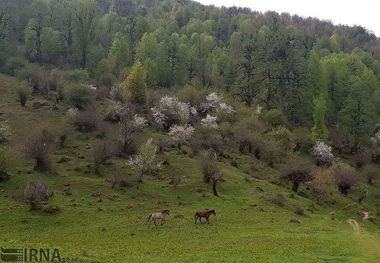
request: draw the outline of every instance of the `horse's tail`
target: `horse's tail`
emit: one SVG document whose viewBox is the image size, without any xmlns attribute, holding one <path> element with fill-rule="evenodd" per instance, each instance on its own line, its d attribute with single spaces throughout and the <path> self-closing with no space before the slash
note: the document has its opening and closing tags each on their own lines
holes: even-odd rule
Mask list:
<svg viewBox="0 0 380 263">
<path fill-rule="evenodd" d="M 152 217 L 152 214 L 150 214 L 147 220 L 148 223 L 151 219 Z"/>
</svg>

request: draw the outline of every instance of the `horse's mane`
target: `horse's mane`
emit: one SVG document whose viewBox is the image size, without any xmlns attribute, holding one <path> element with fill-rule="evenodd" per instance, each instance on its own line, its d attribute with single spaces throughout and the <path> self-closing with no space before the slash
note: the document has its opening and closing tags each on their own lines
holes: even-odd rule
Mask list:
<svg viewBox="0 0 380 263">
<path fill-rule="evenodd" d="M 161 212 L 162 213 L 171 212 L 167 209 L 166 209 Z"/>
</svg>

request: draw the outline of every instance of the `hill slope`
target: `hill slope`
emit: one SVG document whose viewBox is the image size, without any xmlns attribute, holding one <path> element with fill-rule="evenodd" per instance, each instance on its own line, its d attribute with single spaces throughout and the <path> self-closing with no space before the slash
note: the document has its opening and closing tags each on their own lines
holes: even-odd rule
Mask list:
<svg viewBox="0 0 380 263">
<path fill-rule="evenodd" d="M 378 223 L 362 222 L 357 212 L 361 210 L 349 198 L 337 197 L 337 205 L 318 205 L 315 201 L 293 193 L 288 189 L 259 178 L 271 178 L 280 172 L 270 168 L 259 169 L 251 174 L 245 172 L 243 155 L 238 169 L 227 162 L 219 163 L 226 180 L 219 186 L 221 197 L 214 197 L 209 185 L 203 183 L 198 159 L 185 154 L 178 154 L 175 148 L 164 153 L 166 162 L 170 165 L 164 167 L 159 177 L 147 177 L 143 184 L 133 184 L 129 187 L 112 189 L 107 180 L 121 169 L 131 181 L 135 176 L 125 163 L 126 159 L 114 158 L 101 168 L 101 175 L 95 175 L 93 171 L 90 142 L 95 139 L 95 134 L 75 133 L 65 149 L 56 148 L 51 156 L 53 171 L 47 175 L 33 171 L 33 163 L 18 155 L 11 159 L 11 180 L 0 183 L 0 242 L 3 247 L 59 248 L 62 256 L 75 257 L 84 262 L 250 262 L 379 262 L 380 233 Z M 0 87 L 1 92 L 0 105 L 1 118 L 8 122 L 14 132 L 13 143 L 21 142 L 25 128 L 45 124 L 56 128 L 64 119 L 64 106 L 54 112 L 49 108 L 34 109 L 30 106 L 35 101 L 45 101 L 36 95 L 23 109 L 16 101 L 13 87 L 17 81 L 9 77 L 1 76 Z M 39 211 L 30 211 L 20 198 L 23 187 L 28 181 L 41 181 L 53 188 L 54 196 L 48 203 L 57 206 L 62 210 L 56 214 L 50 214 Z M 163 227 L 150 226 L 146 221 L 149 213 L 169 209 L 173 212 Z M 193 219 L 195 211 L 206 208 L 215 209 L 217 216 L 211 218 L 210 225 L 195 225 Z M 373 209 L 378 207 L 378 195 L 380 188 L 378 184 L 371 189 L 371 194 L 364 205 Z M 355 231 L 346 221 L 349 217 L 359 221 L 360 229 Z M 182 179 L 178 186 L 169 185 L 170 177 L 178 174 Z M 283 206 L 270 202 L 278 193 L 284 198 Z M 305 216 L 298 216 L 292 211 L 297 207 L 304 207 Z M 144 133 L 146 137 L 159 135 L 156 130 L 150 129 Z M 100 197 L 91 196 L 96 192 L 101 192 Z M 62 157 L 67 157 L 67 162 L 61 162 Z M 255 187 L 261 188 L 264 192 L 258 191 Z"/>
</svg>

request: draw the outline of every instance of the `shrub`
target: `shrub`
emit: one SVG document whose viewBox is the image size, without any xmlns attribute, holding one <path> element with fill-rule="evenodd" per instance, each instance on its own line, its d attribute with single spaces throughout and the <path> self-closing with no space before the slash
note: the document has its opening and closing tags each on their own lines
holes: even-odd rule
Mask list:
<svg viewBox="0 0 380 263">
<path fill-rule="evenodd" d="M 318 166 L 322 165 L 323 166 L 329 166 L 332 164 L 334 157 L 333 153 L 332 152 L 332 147 L 328 145 L 321 141 L 318 141 L 314 147 L 313 150 L 312 154 L 315 162 Z"/>
<path fill-rule="evenodd" d="M 177 187 L 182 181 L 182 176 L 177 174 L 173 174 L 170 179 L 169 184 L 175 186 L 173 187 Z"/>
<path fill-rule="evenodd" d="M 95 170 L 95 174 L 99 174 L 100 165 L 104 164 L 107 161 L 114 156 L 117 152 L 117 148 L 113 142 L 109 140 L 102 140 L 104 141 L 99 141 L 94 143 L 92 148 L 93 150 L 93 159 Z"/>
<path fill-rule="evenodd" d="M 53 193 L 51 189 L 44 184 L 40 182 L 29 182 L 26 186 L 24 190 L 24 198 L 25 202 L 29 204 L 31 209 L 31 210 L 35 210 L 42 201 L 46 201 L 52 197 Z"/>
<path fill-rule="evenodd" d="M 309 154 L 314 145 L 312 140 L 310 130 L 306 128 L 298 128 L 293 131 L 293 135 L 295 146 L 294 150 L 297 151 L 304 153 L 308 153 Z"/>
<path fill-rule="evenodd" d="M 301 207 L 295 207 L 297 208 L 293 208 L 295 209 L 293 210 L 296 215 L 304 216 L 304 209 Z"/>
<path fill-rule="evenodd" d="M 72 136 L 73 132 L 74 132 L 72 126 L 70 125 L 65 124 L 64 126 L 60 128 L 58 132 L 59 146 L 62 148 L 64 148 L 68 139 Z"/>
<path fill-rule="evenodd" d="M 4 148 L 0 148 L 0 182 L 8 180 L 10 176 L 9 175 L 8 173 L 9 167 L 7 152 Z"/>
<path fill-rule="evenodd" d="M 193 106 L 198 105 L 202 102 L 203 98 L 202 97 L 202 91 L 190 85 L 185 85 L 185 87 L 179 90 L 178 95 L 181 100 Z"/>
<path fill-rule="evenodd" d="M 277 142 L 279 143 L 284 150 L 288 152 L 293 150 L 295 146 L 295 144 L 293 140 L 293 137 L 290 131 L 286 128 L 282 126 L 277 126 L 270 132 L 267 134 L 271 137 Z"/>
<path fill-rule="evenodd" d="M 276 109 L 272 109 L 261 113 L 260 116 L 261 119 L 268 124 L 273 127 L 282 126 L 287 126 L 287 121 L 286 117 L 282 111 Z"/>
<path fill-rule="evenodd" d="M 30 94 L 30 88 L 29 88 L 25 85 L 21 84 L 20 87 L 17 88 L 17 94 L 19 101 L 21 105 L 21 106 L 25 106 Z"/>
<path fill-rule="evenodd" d="M 273 167 L 275 163 L 281 163 L 284 158 L 285 158 L 286 154 L 280 146 L 275 140 L 268 138 L 263 137 L 265 138 L 261 138 L 260 148 L 259 149 L 259 153 L 261 157 L 260 160 L 264 161 L 269 164 L 269 166 Z M 257 150 L 255 154 L 257 157 Z"/>
<path fill-rule="evenodd" d="M 362 153 L 358 153 L 353 156 L 353 160 L 357 168 L 359 168 L 359 169 L 370 162 L 371 160 L 371 155 L 369 153 L 365 152 L 360 152 Z"/>
<path fill-rule="evenodd" d="M 87 83 L 90 79 L 88 72 L 84 69 L 75 69 L 67 71 L 64 75 L 64 78 L 69 81 L 71 82 L 82 83 Z"/>
<path fill-rule="evenodd" d="M 332 193 L 335 189 L 335 181 L 333 173 L 333 169 L 332 167 L 328 168 L 318 167 L 320 168 L 315 169 L 312 175 L 314 179 L 310 182 L 308 184 L 312 192 L 316 197 L 321 198 L 329 193 Z"/>
<path fill-rule="evenodd" d="M 280 207 L 284 207 L 285 205 L 285 201 L 286 201 L 283 195 L 281 194 L 278 194 L 274 195 L 266 195 L 262 197 L 265 201 L 272 203 Z"/>
<path fill-rule="evenodd" d="M 48 77 L 48 81 L 49 89 L 55 91 L 57 91 L 62 85 L 63 78 L 63 74 L 61 70 L 57 69 L 54 69 L 50 71 Z"/>
<path fill-rule="evenodd" d="M 294 158 L 293 158 L 288 161 L 286 171 L 283 177 L 286 180 L 292 182 L 293 186 L 292 185 L 292 190 L 297 193 L 299 186 L 299 184 L 309 182 L 313 179 L 312 174 L 313 169 L 313 165 L 309 160 L 298 157 Z"/>
<path fill-rule="evenodd" d="M 0 145 L 5 144 L 9 141 L 9 136 L 10 138 L 11 134 L 9 126 L 5 123 L 0 123 Z"/>
<path fill-rule="evenodd" d="M 126 93 L 122 86 L 118 85 L 111 88 L 110 95 L 111 99 L 117 102 L 124 104 L 126 101 Z"/>
<path fill-rule="evenodd" d="M 163 154 L 164 152 L 170 145 L 169 139 L 163 136 L 161 136 L 158 140 L 158 152 L 159 154 Z"/>
<path fill-rule="evenodd" d="M 190 144 L 192 151 L 193 154 L 197 154 L 199 151 L 204 150 L 213 149 L 215 152 L 220 153 L 222 152 L 223 142 L 223 140 L 219 132 L 215 129 L 202 126 L 198 126 L 190 140 Z"/>
<path fill-rule="evenodd" d="M 65 98 L 68 104 L 74 107 L 82 110 L 91 104 L 93 98 L 93 94 L 92 90 L 88 87 L 84 85 L 71 85 L 66 89 Z"/>
<path fill-rule="evenodd" d="M 41 67 L 37 65 L 33 64 L 31 64 L 17 71 L 17 76 L 18 78 L 27 82 L 32 91 L 38 91 L 40 85 Z"/>
<path fill-rule="evenodd" d="M 369 184 L 373 184 L 373 181 L 379 179 L 380 179 L 380 170 L 378 167 L 378 166 L 371 164 L 367 164 L 367 165 L 363 167 L 363 172 L 362 172 L 366 179 L 368 183 Z"/>
<path fill-rule="evenodd" d="M 28 63 L 23 57 L 9 57 L 5 65 L 6 71 L 9 75 L 15 75 L 17 71 L 18 71 L 21 69 L 26 67 Z"/>
<path fill-rule="evenodd" d="M 82 132 L 89 132 L 97 130 L 99 126 L 100 119 L 97 113 L 93 110 L 87 110 L 76 114 L 75 113 L 71 119 L 71 121 L 76 130 Z"/>
<path fill-rule="evenodd" d="M 341 164 L 334 170 L 334 175 L 338 189 L 343 195 L 347 195 L 349 191 L 354 186 L 358 183 L 358 177 L 356 172 L 353 168 L 346 164 Z"/>
<path fill-rule="evenodd" d="M 137 171 L 138 175 L 138 182 L 142 182 L 144 177 L 147 175 L 151 175 L 158 171 L 161 167 L 162 163 L 157 161 L 156 159 L 157 147 L 152 144 L 152 139 L 149 139 L 146 143 L 141 146 L 139 150 L 137 155 L 129 160 L 128 164 L 134 168 Z"/>
<path fill-rule="evenodd" d="M 45 129 L 41 129 L 36 131 L 29 135 L 24 143 L 23 148 L 24 153 L 27 157 L 35 160 L 35 164 L 34 169 L 38 171 L 45 171 L 50 169 L 50 165 L 49 156 L 51 146 L 53 138 L 49 131 Z"/>
<path fill-rule="evenodd" d="M 105 118 L 103 118 L 107 121 L 114 122 L 119 122 L 120 120 L 121 115 L 124 109 L 127 108 L 127 104 L 115 101 L 110 100 L 108 102 L 105 114 Z"/>
<path fill-rule="evenodd" d="M 255 117 L 251 117 L 249 118 L 243 118 L 232 127 L 232 131 L 233 137 L 238 146 L 241 153 L 255 153 L 255 146 L 258 146 L 257 141 L 255 142 L 251 139 L 261 139 L 254 134 L 260 134 L 261 137 L 263 137 L 262 134 L 265 130 L 261 122 Z M 254 142 L 256 145 L 252 145 Z"/>
</svg>

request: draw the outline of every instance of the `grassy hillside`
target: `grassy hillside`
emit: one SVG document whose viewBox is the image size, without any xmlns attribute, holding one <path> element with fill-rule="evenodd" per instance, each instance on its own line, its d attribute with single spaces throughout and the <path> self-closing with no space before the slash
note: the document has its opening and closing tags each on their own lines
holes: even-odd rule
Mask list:
<svg viewBox="0 0 380 263">
<path fill-rule="evenodd" d="M 43 125 L 57 128 L 64 121 L 65 105 L 60 105 L 58 110 L 53 110 L 49 107 L 34 109 L 30 106 L 36 101 L 45 102 L 42 97 L 36 96 L 23 109 L 16 100 L 15 92 L 16 80 L 10 77 L 0 76 L 0 118 L 7 121 L 13 133 L 12 144 L 16 145 L 12 151 L 10 181 L 0 182 L 0 243 L 2 247 L 16 247 L 59 248 L 62 256 L 76 257 L 84 262 L 288 262 L 380 262 L 380 231 L 378 221 L 362 222 L 359 212 L 365 209 L 349 197 L 333 196 L 334 203 L 320 202 L 294 193 L 283 186 L 271 183 L 281 171 L 266 167 L 248 172 L 245 167 L 249 167 L 248 159 L 243 156 L 238 157 L 239 167 L 231 166 L 228 161 L 219 160 L 225 180 L 219 187 L 220 197 L 214 197 L 210 186 L 203 183 L 198 157 L 192 157 L 188 154 L 179 153 L 174 149 L 165 152 L 163 157 L 166 161 L 164 168 L 157 177 L 146 177 L 143 184 L 133 183 L 127 187 L 111 188 L 110 177 L 116 173 L 123 172 L 127 181 L 135 182 L 135 174 L 126 163 L 126 159 L 114 158 L 101 167 L 100 175 L 94 175 L 91 144 L 96 139 L 93 133 L 75 133 L 63 149 L 56 147 L 51 155 L 53 170 L 46 174 L 35 172 L 31 161 L 18 154 L 17 145 L 32 127 Z M 54 195 L 48 204 L 60 207 L 60 212 L 55 214 L 46 213 L 41 210 L 31 211 L 22 201 L 22 189 L 29 181 L 42 181 L 54 190 Z M 146 222 L 148 214 L 170 208 L 172 214 L 163 227 L 155 227 Z M 193 218 L 195 211 L 206 208 L 215 209 L 218 216 L 211 218 L 210 225 L 195 225 Z M 372 210 L 379 209 L 380 185 L 371 186 L 369 197 L 363 203 L 364 208 Z M 360 227 L 357 231 L 345 221 L 350 218 L 359 222 Z M 176 187 L 169 183 L 172 176 L 179 176 L 182 180 Z M 143 137 L 158 136 L 157 130 L 148 129 Z M 297 215 L 293 212 L 296 207 L 305 208 L 305 216 Z M 281 202 L 271 201 L 279 194 L 284 198 Z M 94 192 L 100 192 L 101 196 L 93 197 Z M 257 191 L 257 186 L 264 191 Z"/>
</svg>

